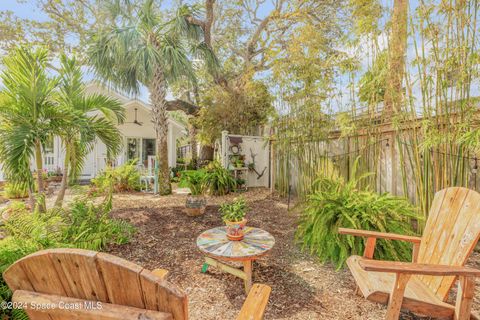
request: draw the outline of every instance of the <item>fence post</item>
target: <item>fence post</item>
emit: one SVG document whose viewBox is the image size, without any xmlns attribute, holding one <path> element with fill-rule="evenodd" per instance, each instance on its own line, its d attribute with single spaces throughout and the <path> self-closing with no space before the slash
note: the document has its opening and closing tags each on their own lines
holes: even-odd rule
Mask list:
<svg viewBox="0 0 480 320">
<path fill-rule="evenodd" d="M 275 152 L 274 143 L 275 143 L 271 138 L 270 141 L 270 165 L 269 163 L 270 169 L 270 178 L 269 176 L 270 182 L 270 187 L 272 194 L 275 190 L 275 175 L 276 169 Z"/>
<path fill-rule="evenodd" d="M 228 168 L 228 164 L 227 153 L 228 152 L 227 147 L 228 149 L 227 143 L 228 131 L 224 130 L 223 132 L 222 130 L 221 151 L 221 162 L 224 168 Z"/>
<path fill-rule="evenodd" d="M 389 142 L 389 146 L 391 149 L 391 165 L 390 170 L 393 170 L 392 171 L 391 178 L 392 176 L 391 187 L 392 193 L 393 195 L 397 195 L 397 164 L 396 147 L 395 149 L 396 143 L 396 130 L 392 130 L 390 142 L 388 139 L 387 142 Z"/>
</svg>

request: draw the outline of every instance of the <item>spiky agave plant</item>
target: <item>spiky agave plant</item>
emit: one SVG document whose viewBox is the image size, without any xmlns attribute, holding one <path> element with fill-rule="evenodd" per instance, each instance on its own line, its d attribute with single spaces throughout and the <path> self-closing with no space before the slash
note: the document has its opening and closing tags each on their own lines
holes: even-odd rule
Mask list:
<svg viewBox="0 0 480 320">
<path fill-rule="evenodd" d="M 359 189 L 358 185 L 362 180 L 367 178 L 370 174 L 357 175 L 358 158 L 354 163 L 352 178 L 346 183 L 342 178 L 330 177 L 321 177 L 315 181 L 315 191 L 311 194 L 307 198 L 296 236 L 303 249 L 318 256 L 322 263 L 331 262 L 339 269 L 344 266 L 347 257 L 353 254 L 362 254 L 364 247 L 364 239 L 352 236 L 338 235 L 338 228 L 341 227 L 388 232 L 410 235 L 415 234 L 412 224 L 412 219 L 419 219 L 416 208 L 411 205 L 406 199 L 394 196 L 387 193 L 380 194 L 373 192 L 368 189 L 364 190 Z M 374 258 L 390 260 L 411 260 L 411 249 L 409 244 L 392 241 L 378 240 Z"/>
</svg>

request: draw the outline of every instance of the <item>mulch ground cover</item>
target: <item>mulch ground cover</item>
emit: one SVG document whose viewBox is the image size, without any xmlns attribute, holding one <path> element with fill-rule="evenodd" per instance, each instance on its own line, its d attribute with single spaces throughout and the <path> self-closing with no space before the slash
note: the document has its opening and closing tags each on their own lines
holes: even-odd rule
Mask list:
<svg viewBox="0 0 480 320">
<path fill-rule="evenodd" d="M 212 267 L 205 273 L 201 273 L 203 256 L 196 247 L 196 238 L 203 230 L 223 225 L 218 210 L 218 205 L 239 195 L 233 194 L 222 197 L 210 197 L 205 215 L 197 217 L 189 217 L 184 213 L 185 195 L 173 195 L 165 197 L 157 197 L 146 194 L 120 194 L 115 196 L 112 216 L 130 221 L 136 227 L 137 232 L 129 244 L 109 247 L 108 251 L 150 269 L 159 268 L 169 269 L 168 281 L 175 284 L 187 294 L 189 299 L 189 311 L 191 319 L 235 319 L 246 297 L 242 280 L 231 275 L 219 271 Z M 264 319 L 384 319 L 386 311 L 385 307 L 368 301 L 354 294 L 354 282 L 348 270 L 336 271 L 333 266 L 320 264 L 314 257 L 302 252 L 295 242 L 295 232 L 299 214 L 292 210 L 287 210 L 288 206 L 286 200 L 273 195 L 266 189 L 251 189 L 242 195 L 247 199 L 251 209 L 248 215 L 248 225 L 265 229 L 275 237 L 276 243 L 270 254 L 254 263 L 253 282 L 264 283 L 272 287 L 272 292 Z M 480 259 L 478 254 L 474 254 L 469 263 L 480 269 Z M 402 319 L 418 319 L 413 314 L 402 313 Z M 477 293 L 474 305 L 476 311 L 480 310 L 479 294 Z"/>
</svg>

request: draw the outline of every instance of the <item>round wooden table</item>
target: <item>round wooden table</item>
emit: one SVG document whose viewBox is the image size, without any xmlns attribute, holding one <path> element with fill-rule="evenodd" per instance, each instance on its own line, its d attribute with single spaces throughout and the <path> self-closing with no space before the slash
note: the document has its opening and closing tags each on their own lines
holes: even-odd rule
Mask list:
<svg viewBox="0 0 480 320">
<path fill-rule="evenodd" d="M 202 272 L 206 272 L 209 266 L 217 267 L 221 270 L 243 279 L 245 284 L 245 290 L 247 295 L 252 285 L 252 262 L 268 253 L 276 243 L 274 237 L 266 231 L 258 228 L 246 227 L 244 231 L 246 236 L 240 241 L 232 241 L 227 238 L 226 233 L 226 227 L 219 227 L 207 230 L 200 234 L 197 239 L 197 246 L 201 252 L 206 255 L 204 264 L 202 268 Z M 243 271 L 223 263 L 218 260 L 229 261 L 239 261 L 243 263 Z"/>
</svg>

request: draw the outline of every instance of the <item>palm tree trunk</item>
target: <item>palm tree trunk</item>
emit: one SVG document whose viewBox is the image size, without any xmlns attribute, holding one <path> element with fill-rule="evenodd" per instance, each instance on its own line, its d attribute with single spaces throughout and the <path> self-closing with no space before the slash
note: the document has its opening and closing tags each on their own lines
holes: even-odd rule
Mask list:
<svg viewBox="0 0 480 320">
<path fill-rule="evenodd" d="M 38 208 L 40 212 L 46 212 L 45 203 L 44 183 L 43 178 L 43 158 L 41 149 L 41 145 L 39 141 L 38 140 L 35 144 L 35 153 L 36 169 L 36 173 L 38 192 L 39 199 L 37 199 Z"/>
<path fill-rule="evenodd" d="M 66 151 L 63 170 L 62 171 L 62 177 L 61 186 L 55 202 L 55 206 L 61 207 L 62 206 L 66 190 L 68 186 L 68 169 L 70 161 L 70 149 L 67 145 L 66 147 Z"/>
<path fill-rule="evenodd" d="M 196 134 L 197 136 L 197 131 L 196 127 L 192 124 L 190 122 L 189 127 L 190 146 L 191 150 L 191 164 L 195 167 L 193 168 L 198 168 L 198 160 L 197 143 Z"/>
<path fill-rule="evenodd" d="M 28 194 L 30 206 L 30 210 L 33 212 L 35 208 L 36 204 L 36 202 L 34 194 L 35 193 L 34 189 L 35 187 L 31 185 L 29 185 L 28 190 Z"/>
<path fill-rule="evenodd" d="M 152 119 L 154 124 L 154 128 L 156 136 L 156 155 L 159 169 L 158 177 L 159 195 L 167 195 L 171 193 L 170 173 L 168 163 L 168 145 L 167 141 L 168 133 L 168 114 L 166 108 L 166 98 L 167 84 L 163 72 L 160 67 L 156 66 L 154 71 L 153 78 L 150 87 L 150 98 L 152 105 Z"/>
</svg>

